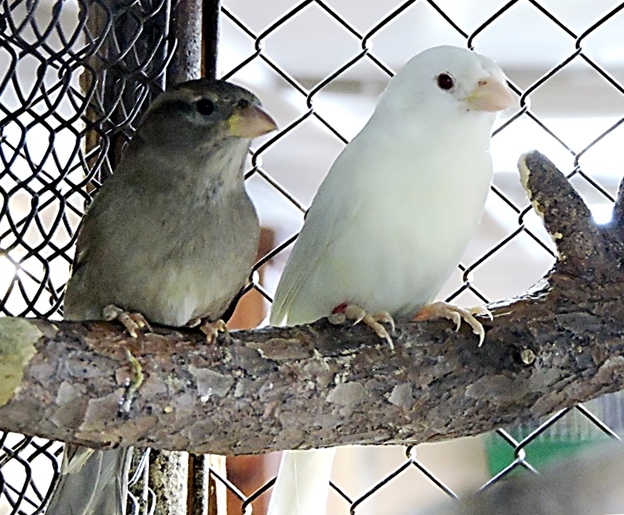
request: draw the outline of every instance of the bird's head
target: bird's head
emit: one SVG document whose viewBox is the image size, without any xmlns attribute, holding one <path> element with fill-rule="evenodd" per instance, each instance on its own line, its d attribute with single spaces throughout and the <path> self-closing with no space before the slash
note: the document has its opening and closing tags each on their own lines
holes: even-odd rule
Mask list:
<svg viewBox="0 0 624 515">
<path fill-rule="evenodd" d="M 142 140 L 150 144 L 173 146 L 179 150 L 201 149 L 206 146 L 223 145 L 229 142 L 248 141 L 271 131 L 277 128 L 275 121 L 262 108 L 259 99 L 246 89 L 224 81 L 204 79 L 198 79 L 179 84 L 162 93 L 151 105 L 140 124 L 139 133 Z"/>
<path fill-rule="evenodd" d="M 431 113 L 441 117 L 460 112 L 479 112 L 492 113 L 511 107 L 515 100 L 513 95 L 506 83 L 504 74 L 498 65 L 491 60 L 470 50 L 451 46 L 440 46 L 428 49 L 418 54 L 405 64 L 390 82 L 379 103 L 380 108 L 394 111 L 411 111 L 418 114 Z"/>
</svg>

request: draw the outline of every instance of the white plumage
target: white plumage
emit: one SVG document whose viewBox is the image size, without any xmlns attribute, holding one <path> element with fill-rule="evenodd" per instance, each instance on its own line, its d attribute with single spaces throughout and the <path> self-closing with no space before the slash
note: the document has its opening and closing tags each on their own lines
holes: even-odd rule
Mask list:
<svg viewBox="0 0 624 515">
<path fill-rule="evenodd" d="M 371 313 L 387 310 L 394 318 L 408 319 L 433 300 L 458 263 L 480 220 L 492 175 L 489 147 L 491 129 L 496 112 L 510 106 L 513 101 L 502 71 L 493 61 L 465 49 L 443 46 L 429 49 L 413 57 L 389 83 L 368 123 L 337 158 L 319 189 L 280 280 L 271 312 L 271 324 L 290 325 L 311 322 L 329 314 L 340 304 L 356 305 Z M 310 451 L 285 453 L 270 504 L 269 515 L 319 515 L 325 512 L 329 474 L 334 453 L 325 451 L 313 459 Z"/>
</svg>

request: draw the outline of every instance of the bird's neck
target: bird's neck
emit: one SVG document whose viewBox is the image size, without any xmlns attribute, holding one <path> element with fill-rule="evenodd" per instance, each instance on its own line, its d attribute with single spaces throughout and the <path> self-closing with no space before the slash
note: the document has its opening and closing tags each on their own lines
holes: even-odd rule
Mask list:
<svg viewBox="0 0 624 515">
<path fill-rule="evenodd" d="M 203 173 L 198 175 L 196 179 L 196 187 L 199 192 L 214 189 L 214 184 L 218 183 L 223 193 L 234 190 L 239 190 L 242 185 L 245 159 L 247 155 L 249 147 L 248 140 L 237 139 L 227 141 L 222 144 L 203 151 L 198 151 L 195 155 L 190 157 L 191 162 L 201 162 Z"/>
<path fill-rule="evenodd" d="M 401 117 L 373 116 L 365 127 L 357 137 L 360 141 L 356 144 L 363 151 L 368 148 L 379 148 L 378 153 L 388 156 L 388 162 L 421 163 L 429 156 L 435 155 L 439 159 L 460 163 L 463 157 L 485 155 L 489 151 L 490 135 L 493 121 L 493 117 L 473 112 L 463 112 L 451 117 L 444 117 L 435 120 L 425 117 L 406 115 Z M 384 175 L 394 172 L 403 176 L 400 166 L 384 170 Z M 427 170 L 423 169 L 422 174 L 428 174 Z"/>
<path fill-rule="evenodd" d="M 172 149 L 154 148 L 149 145 L 139 146 L 140 150 L 131 159 L 139 164 L 133 174 L 136 180 L 142 182 L 142 187 L 149 187 L 164 191 L 173 191 L 185 195 L 191 195 L 203 198 L 226 194 L 230 191 L 242 189 L 243 167 L 248 147 L 247 140 L 223 141 L 211 147 L 178 148 Z"/>
<path fill-rule="evenodd" d="M 383 110 L 375 112 L 367 124 L 367 128 L 363 130 L 377 134 L 384 134 L 399 144 L 410 140 L 412 147 L 417 141 L 427 148 L 433 142 L 441 141 L 451 145 L 458 138 L 469 139 L 477 148 L 485 150 L 489 149 L 489 143 L 492 126 L 495 119 L 495 114 L 475 111 L 457 110 L 441 114 L 435 112 L 434 106 L 421 106 L 417 111 L 403 110 L 398 113 Z"/>
</svg>

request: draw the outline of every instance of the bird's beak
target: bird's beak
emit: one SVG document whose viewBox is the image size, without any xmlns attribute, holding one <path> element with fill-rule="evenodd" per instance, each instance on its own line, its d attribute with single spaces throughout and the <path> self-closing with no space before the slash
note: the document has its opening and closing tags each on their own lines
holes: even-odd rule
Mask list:
<svg viewBox="0 0 624 515">
<path fill-rule="evenodd" d="M 252 139 L 277 129 L 276 123 L 270 115 L 259 106 L 255 104 L 249 104 L 242 107 L 237 107 L 234 112 L 227 121 L 230 136 Z"/>
<path fill-rule="evenodd" d="M 479 80 L 475 87 L 466 98 L 466 100 L 471 109 L 483 111 L 494 112 L 503 110 L 513 106 L 516 100 L 513 95 L 507 84 L 496 78 L 490 76 Z"/>
</svg>

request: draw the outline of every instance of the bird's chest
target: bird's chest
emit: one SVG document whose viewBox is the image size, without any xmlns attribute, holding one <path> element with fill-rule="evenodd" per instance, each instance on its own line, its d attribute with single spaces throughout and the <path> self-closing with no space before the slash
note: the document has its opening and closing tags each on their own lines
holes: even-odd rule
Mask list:
<svg viewBox="0 0 624 515">
<path fill-rule="evenodd" d="M 236 209 L 206 203 L 189 206 L 177 206 L 175 210 L 160 206 L 160 210 L 144 213 L 143 219 L 149 220 L 139 239 L 144 251 L 133 255 L 137 263 L 126 263 L 129 268 L 136 271 L 135 280 L 139 293 L 131 292 L 130 297 L 140 295 L 158 316 L 173 325 L 180 325 L 192 318 L 205 316 L 211 318 L 220 316 L 233 296 L 243 285 L 254 258 L 257 246 L 258 232 L 257 218 L 250 202 L 246 197 L 236 204 Z"/>
<path fill-rule="evenodd" d="M 394 185 L 386 183 L 382 194 L 370 196 L 363 202 L 358 214 L 335 248 L 340 270 L 337 289 L 350 292 L 347 301 L 359 303 L 369 310 L 387 310 L 396 315 L 411 314 L 424 304 L 432 300 L 448 278 L 461 258 L 468 241 L 477 228 L 487 189 L 488 179 L 478 186 L 437 180 Z"/>
</svg>

